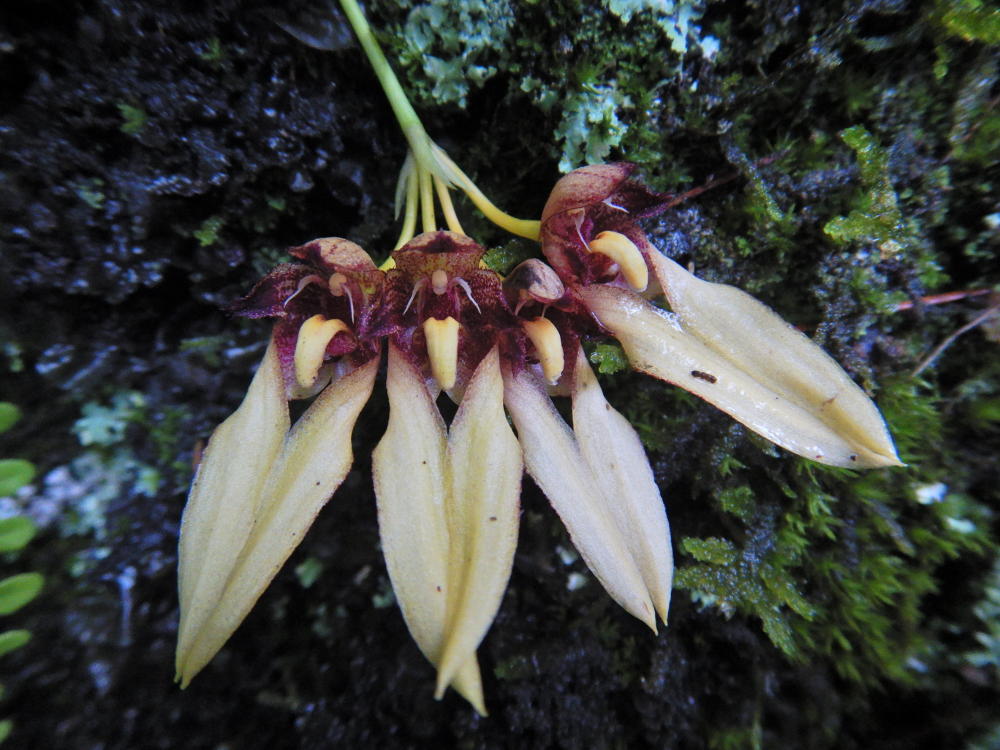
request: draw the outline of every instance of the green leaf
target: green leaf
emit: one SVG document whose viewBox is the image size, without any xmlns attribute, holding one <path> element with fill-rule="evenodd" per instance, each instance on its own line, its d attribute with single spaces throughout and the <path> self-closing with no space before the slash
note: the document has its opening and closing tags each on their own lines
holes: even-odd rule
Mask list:
<svg viewBox="0 0 1000 750">
<path fill-rule="evenodd" d="M 2 743 L 9 735 L 12 729 L 13 725 L 12 721 L 9 718 L 4 720 L 0 721 L 0 743 Z"/>
<path fill-rule="evenodd" d="M 14 612 L 32 600 L 39 592 L 43 586 L 44 578 L 40 573 L 31 572 L 12 576 L 0 581 L 0 615 L 6 615 Z"/>
<path fill-rule="evenodd" d="M 33 538 L 37 530 L 35 523 L 28 516 L 16 516 L 0 520 L 0 552 L 9 552 L 21 549 Z"/>
<path fill-rule="evenodd" d="M 20 629 L 18 630 L 11 630 L 0 633 L 0 656 L 23 646 L 30 640 L 31 634 L 29 630 Z"/>
<path fill-rule="evenodd" d="M 0 497 L 5 497 L 11 495 L 23 486 L 32 480 L 35 475 L 35 468 L 33 464 L 23 459 L 0 459 Z"/>
<path fill-rule="evenodd" d="M 19 408 L 11 402 L 0 402 L 0 433 L 6 432 L 20 419 L 21 413 Z"/>
</svg>

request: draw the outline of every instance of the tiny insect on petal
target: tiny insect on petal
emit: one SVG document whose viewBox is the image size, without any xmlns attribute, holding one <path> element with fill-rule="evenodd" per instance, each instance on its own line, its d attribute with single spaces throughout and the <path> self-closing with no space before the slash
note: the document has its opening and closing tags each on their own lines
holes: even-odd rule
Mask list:
<svg viewBox="0 0 1000 750">
<path fill-rule="evenodd" d="M 805 400 L 801 393 L 787 390 L 787 382 L 763 379 L 734 354 L 734 359 L 727 358 L 687 330 L 678 315 L 658 309 L 637 295 L 623 289 L 594 285 L 580 292 L 588 306 L 621 343 L 633 367 L 684 388 L 711 403 L 769 440 L 795 453 L 820 462 L 838 466 L 864 468 L 899 464 L 889 442 L 889 453 L 876 441 L 874 451 L 869 438 L 856 439 L 857 429 L 843 429 L 839 419 L 831 420 L 829 402 Z M 800 338 L 809 345 L 798 347 L 807 364 L 814 347 L 825 359 L 829 357 L 804 337 Z M 860 390 L 842 373 L 844 383 L 842 393 L 854 400 L 851 389 Z M 745 337 L 753 339 L 755 334 L 734 320 Z M 861 392 L 864 413 L 875 408 Z M 885 430 L 878 416 L 880 433 Z"/>
<path fill-rule="evenodd" d="M 849 377 L 836 361 L 811 340 L 786 322 L 767 306 L 735 287 L 703 281 L 660 253 L 653 253 L 650 258 L 653 269 L 673 311 L 677 314 L 684 328 L 715 352 L 737 365 L 771 390 L 810 413 L 857 448 L 857 459 L 829 456 L 815 460 L 833 459 L 841 465 L 862 468 L 901 465 L 883 418 L 870 398 Z"/>
</svg>

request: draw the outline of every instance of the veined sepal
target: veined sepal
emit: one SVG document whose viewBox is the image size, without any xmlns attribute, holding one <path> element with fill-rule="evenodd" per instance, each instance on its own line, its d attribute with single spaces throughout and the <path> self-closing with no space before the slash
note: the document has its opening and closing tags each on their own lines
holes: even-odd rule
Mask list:
<svg viewBox="0 0 1000 750">
<path fill-rule="evenodd" d="M 671 306 L 672 312 L 662 311 L 630 291 L 598 284 L 579 290 L 587 305 L 610 332 L 621 342 L 634 368 L 682 387 L 709 402 L 779 446 L 821 463 L 852 468 L 870 468 L 901 465 L 885 424 L 873 402 L 826 352 L 760 302 L 735 287 L 705 282 L 658 253 L 650 253 L 650 265 Z"/>
<path fill-rule="evenodd" d="M 254 507 L 238 524 L 253 523 L 238 548 L 234 534 L 226 545 L 210 544 L 200 548 L 200 565 L 226 578 L 220 591 L 214 586 L 211 598 L 196 591 L 201 605 L 186 636 L 178 645 L 177 670 L 183 688 L 208 663 L 238 627 L 302 539 L 318 513 L 344 479 L 352 463 L 351 434 L 358 416 L 371 393 L 380 358 L 375 357 L 327 387 L 290 430 L 283 429 L 277 450 L 271 459 L 245 465 L 254 479 Z M 229 484 L 199 491 L 205 493 L 205 502 L 229 509 L 232 505 L 247 505 L 246 500 Z M 232 446 L 250 446 L 261 440 L 261 431 L 246 422 L 232 432 Z M 219 558 L 232 562 L 222 569 L 218 564 Z M 182 589 L 187 580 L 182 575 Z"/>
<path fill-rule="evenodd" d="M 209 440 L 196 473 L 181 522 L 178 565 L 180 618 L 176 656 L 176 678 L 186 685 L 192 675 L 186 667 L 188 659 L 221 597 L 260 509 L 261 494 L 269 469 L 279 452 L 290 424 L 283 377 L 276 344 L 272 338 L 240 407 L 216 428 Z"/>
<path fill-rule="evenodd" d="M 389 428 L 372 456 L 382 546 L 393 588 L 408 627 L 421 651 L 439 669 L 437 696 L 450 684 L 481 714 L 486 714 L 475 650 L 495 616 L 510 574 L 517 535 L 521 465 L 520 450 L 502 412 L 498 356 L 495 348 L 483 359 L 466 389 L 450 436 L 419 371 L 390 343 L 387 385 L 390 405 Z"/>
<path fill-rule="evenodd" d="M 598 418 L 595 407 L 604 399 L 592 390 L 597 384 L 588 382 L 585 375 L 578 375 L 575 391 L 584 398 L 579 411 L 585 448 L 561 417 L 548 397 L 544 383 L 527 368 L 518 372 L 504 369 L 505 403 L 514 422 L 523 451 L 526 469 L 549 500 L 567 529 L 574 544 L 588 566 L 616 602 L 655 631 L 657 608 L 665 615 L 670 590 L 662 591 L 662 582 L 669 582 L 669 573 L 648 576 L 656 591 L 652 591 L 643 570 L 655 567 L 644 562 L 645 551 L 629 535 L 630 522 L 619 525 L 613 505 L 623 502 L 620 493 L 632 491 L 630 481 L 622 488 L 618 476 L 597 476 L 607 470 L 607 458 L 621 447 L 629 456 L 625 464 L 634 468 L 633 444 L 622 425 Z M 639 472 L 640 484 L 652 475 Z M 669 540 L 664 534 L 659 543 L 669 545 Z M 594 445 L 595 440 L 604 440 L 604 445 Z M 648 502 L 648 496 L 640 504 Z"/>
<path fill-rule="evenodd" d="M 521 448 L 507 421 L 503 405 L 503 390 L 498 351 L 495 346 L 481 362 L 469 382 L 449 431 L 448 448 L 451 488 L 447 515 L 449 536 L 449 577 L 446 637 L 438 672 L 436 697 L 440 697 L 463 663 L 472 657 L 496 616 L 511 573 L 518 535 L 521 481 L 523 470 Z"/>
<path fill-rule="evenodd" d="M 573 430 L 583 456 L 597 480 L 602 495 L 639 570 L 657 613 L 663 622 L 667 623 L 673 571 L 673 558 L 666 509 L 640 438 L 627 419 L 608 403 L 581 347 L 577 354 L 572 391 L 572 412 Z"/>
</svg>

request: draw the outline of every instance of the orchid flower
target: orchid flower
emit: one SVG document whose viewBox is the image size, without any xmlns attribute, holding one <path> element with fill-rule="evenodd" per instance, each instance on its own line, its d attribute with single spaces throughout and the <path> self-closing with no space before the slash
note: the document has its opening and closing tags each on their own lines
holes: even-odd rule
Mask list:
<svg viewBox="0 0 1000 750">
<path fill-rule="evenodd" d="M 586 564 L 616 602 L 655 631 L 667 618 L 673 569 L 665 507 L 636 432 L 605 398 L 581 347 L 582 338 L 613 334 L 637 369 L 685 387 L 777 444 L 822 463 L 860 468 L 899 465 L 890 436 L 875 406 L 827 354 L 756 300 L 733 288 L 699 280 L 655 250 L 635 221 L 662 205 L 662 199 L 629 179 L 631 166 L 618 164 L 580 169 L 559 180 L 542 214 L 542 250 L 552 265 L 529 259 L 504 278 L 482 265 L 483 248 L 461 233 L 438 231 L 419 234 L 393 253 L 391 267 L 381 272 L 359 246 L 339 238 L 317 240 L 291 251 L 302 263 L 280 265 L 232 309 L 249 317 L 277 317 L 272 340 L 243 404 L 212 436 L 195 480 L 182 524 L 180 578 L 182 614 L 177 659 L 178 678 L 186 685 L 228 639 L 296 546 L 351 466 L 350 432 L 372 390 L 383 338 L 388 338 L 389 425 L 372 458 L 381 539 L 390 578 L 407 625 L 421 650 L 438 669 L 437 697 L 450 685 L 485 714 L 476 650 L 496 615 L 509 578 L 517 539 L 521 474 L 526 470 L 549 499 Z M 293 428 L 289 424 L 287 400 L 320 395 Z M 460 405 L 448 426 L 434 403 L 443 390 Z M 571 396 L 572 427 L 556 411 L 549 393 Z M 673 311 L 658 309 L 639 294 L 650 286 L 663 292 Z"/>
<path fill-rule="evenodd" d="M 872 401 L 828 354 L 763 304 L 734 287 L 703 281 L 657 251 L 635 221 L 661 210 L 667 201 L 629 178 L 635 167 L 622 163 L 584 167 L 564 176 L 556 185 L 543 211 L 541 231 L 543 254 L 604 327 L 620 341 L 633 368 L 678 385 L 723 410 L 754 431 L 787 450 L 825 464 L 855 468 L 901 466 L 885 423 Z M 671 311 L 652 306 L 640 293 L 664 294 Z"/>
<path fill-rule="evenodd" d="M 370 335 L 374 305 L 381 293 L 381 275 L 362 248 L 343 239 L 316 241 L 291 251 L 307 263 L 280 265 L 233 309 L 251 317 L 278 316 L 268 349 L 240 408 L 214 431 L 199 465 L 182 519 L 179 550 L 179 591 L 181 612 L 176 659 L 177 678 L 185 687 L 230 637 L 308 530 L 317 513 L 344 479 L 353 461 L 350 432 L 371 392 L 379 362 L 379 340 Z M 313 393 L 324 390 L 291 429 L 287 401 Z"/>
<path fill-rule="evenodd" d="M 486 713 L 475 651 L 495 616 L 509 579 L 517 537 L 521 475 L 525 466 L 551 500 L 588 565 L 616 600 L 655 630 L 657 613 L 666 621 L 672 568 L 666 513 L 636 433 L 606 401 L 578 343 L 582 330 L 596 330 L 589 316 L 546 265 L 530 261 L 505 279 L 480 265 L 484 250 L 463 234 L 436 232 L 421 234 L 393 253 L 394 267 L 383 274 L 355 244 L 339 239 L 317 240 L 291 252 L 310 263 L 280 265 L 232 309 L 250 317 L 277 316 L 272 342 L 242 407 L 213 434 L 192 490 L 182 525 L 180 580 L 182 614 L 177 659 L 178 677 L 185 686 L 227 640 L 282 565 L 350 466 L 350 430 L 372 387 L 381 337 L 388 336 L 389 427 L 372 456 L 380 531 L 390 579 L 408 626 L 422 652 L 438 667 L 438 697 L 451 684 L 482 713 Z M 573 396 L 574 430 L 565 424 L 546 395 L 547 384 L 563 379 Z M 311 395 L 331 381 L 290 431 L 286 399 Z M 445 389 L 461 403 L 451 426 L 446 426 L 433 401 Z M 563 340 L 574 345 L 574 359 L 564 367 Z M 519 433 L 516 439 L 504 415 L 505 402 Z M 549 308 L 561 331 L 543 313 Z"/>
<path fill-rule="evenodd" d="M 525 470 L 548 498 L 588 567 L 615 601 L 653 630 L 668 617 L 673 559 L 665 507 L 637 433 L 606 399 L 581 347 L 582 340 L 611 335 L 622 344 L 634 368 L 680 386 L 718 407 L 774 443 L 813 460 L 854 469 L 899 465 L 890 435 L 875 405 L 829 356 L 764 305 L 735 288 L 702 281 L 654 249 L 636 221 L 664 209 L 666 200 L 630 178 L 634 167 L 618 163 L 578 169 L 558 181 L 538 221 L 517 219 L 500 211 L 426 134 L 354 0 L 340 0 L 411 147 L 396 196 L 404 224 L 395 250 L 380 268 L 361 247 L 343 238 L 318 239 L 290 251 L 298 262 L 279 265 L 231 310 L 251 318 L 276 318 L 269 346 L 241 406 L 210 436 L 182 518 L 179 558 L 180 619 L 176 660 L 177 678 L 185 687 L 228 640 L 302 539 L 318 513 L 352 466 L 351 432 L 373 388 L 386 339 L 389 427 L 372 455 L 380 535 L 392 587 L 414 641 L 437 670 L 436 698 L 451 685 L 481 714 L 486 713 L 476 651 L 497 613 L 510 576 L 517 541 L 521 477 Z M 483 264 L 484 249 L 464 234 L 451 201 L 450 189 L 459 188 L 488 219 L 513 234 L 541 241 L 544 258 L 525 261 L 504 278 Z M 449 425 L 435 405 L 443 391 L 459 405 Z M 290 424 L 288 401 L 315 398 L 295 424 Z M 571 426 L 556 411 L 551 395 L 571 398 Z M 449 231 L 438 231 L 435 195 Z M 660 309 L 647 299 L 662 294 L 671 310 Z"/>
</svg>

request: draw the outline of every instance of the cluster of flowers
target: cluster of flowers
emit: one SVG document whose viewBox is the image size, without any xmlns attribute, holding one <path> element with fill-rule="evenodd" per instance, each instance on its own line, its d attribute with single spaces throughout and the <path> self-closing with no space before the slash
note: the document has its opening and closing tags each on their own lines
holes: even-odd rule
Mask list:
<svg viewBox="0 0 1000 750">
<path fill-rule="evenodd" d="M 654 630 L 668 615 L 673 561 L 664 505 L 639 439 L 627 420 L 607 402 L 581 348 L 583 337 L 615 336 L 635 369 L 681 386 L 718 407 L 774 443 L 810 459 L 831 465 L 864 468 L 899 465 L 890 435 L 875 405 L 829 356 L 764 305 L 733 287 L 703 282 L 653 248 L 636 221 L 663 209 L 666 199 L 631 179 L 631 165 L 611 164 L 581 168 L 559 180 L 542 213 L 540 239 L 545 260 L 527 260 L 504 278 L 482 265 L 483 248 L 461 233 L 442 231 L 420 234 L 394 252 L 387 271 L 379 269 L 364 250 L 343 238 L 319 239 L 290 251 L 300 262 L 280 265 L 233 308 L 244 316 L 277 318 L 270 345 L 243 404 L 212 436 L 192 488 L 183 521 L 180 548 L 180 618 L 177 677 L 185 686 L 227 641 L 289 556 L 352 465 L 350 432 L 375 383 L 384 343 L 388 350 L 389 428 L 372 456 L 380 532 L 389 575 L 404 618 L 420 649 L 437 668 L 437 696 L 450 685 L 485 714 L 476 649 L 493 621 L 509 579 L 518 531 L 520 482 L 525 469 L 548 497 L 588 566 L 615 601 Z M 460 405 L 448 426 L 434 403 L 443 390 Z M 289 424 L 288 399 L 317 398 L 293 427 Z M 572 427 L 561 418 L 549 394 L 572 398 Z M 648 301 L 663 295 L 669 312 Z"/>
</svg>

